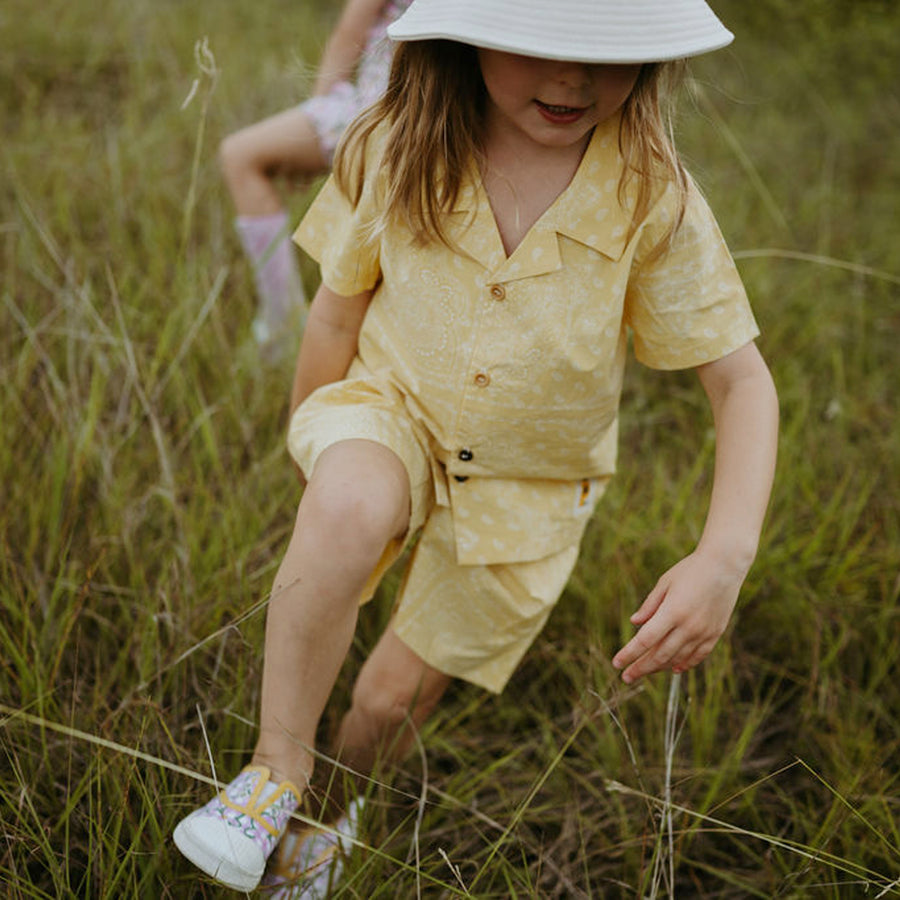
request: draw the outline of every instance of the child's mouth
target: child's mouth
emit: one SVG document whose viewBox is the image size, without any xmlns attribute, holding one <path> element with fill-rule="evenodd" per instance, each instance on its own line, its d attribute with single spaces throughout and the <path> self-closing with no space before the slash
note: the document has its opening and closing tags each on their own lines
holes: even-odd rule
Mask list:
<svg viewBox="0 0 900 900">
<path fill-rule="evenodd" d="M 545 119 L 555 124 L 570 124 L 576 121 L 582 117 L 586 111 L 587 107 L 575 107 L 543 103 L 542 101 L 535 100 L 538 110 Z"/>
</svg>

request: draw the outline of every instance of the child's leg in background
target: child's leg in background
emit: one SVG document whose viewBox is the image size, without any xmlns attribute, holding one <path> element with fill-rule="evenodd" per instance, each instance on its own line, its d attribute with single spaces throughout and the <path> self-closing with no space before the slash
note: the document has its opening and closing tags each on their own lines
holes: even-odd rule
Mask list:
<svg viewBox="0 0 900 900">
<path fill-rule="evenodd" d="M 333 445 L 320 455 L 302 499 L 290 544 L 276 578 L 267 616 L 259 738 L 252 762 L 270 767 L 274 780 L 288 779 L 303 788 L 313 771 L 313 748 L 318 722 L 350 645 L 356 623 L 360 593 L 389 542 L 404 535 L 409 524 L 410 483 L 404 465 L 391 450 L 370 441 L 352 440 Z"/>
<path fill-rule="evenodd" d="M 275 173 L 281 172 L 312 176 L 326 170 L 328 162 L 311 119 L 300 108 L 292 108 L 249 126 L 225 138 L 219 151 L 222 171 L 237 212 L 236 227 L 244 249 L 253 267 L 260 308 L 253 330 L 262 345 L 276 340 L 292 315 L 297 315 L 302 324 L 305 296 L 290 236 L 292 230 L 273 180 Z"/>
<path fill-rule="evenodd" d="M 222 171 L 238 214 L 244 216 L 267 216 L 281 211 L 284 205 L 272 181 L 272 175 L 279 171 L 290 173 L 314 175 L 327 170 L 328 162 L 311 119 L 298 107 L 286 110 L 253 124 L 230 135 L 223 140 L 220 150 Z"/>
</svg>

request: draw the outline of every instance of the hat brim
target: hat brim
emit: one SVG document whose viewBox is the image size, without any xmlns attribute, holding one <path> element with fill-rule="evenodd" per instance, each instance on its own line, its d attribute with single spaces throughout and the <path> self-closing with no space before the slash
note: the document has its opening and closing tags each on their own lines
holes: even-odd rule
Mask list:
<svg viewBox="0 0 900 900">
<path fill-rule="evenodd" d="M 541 58 L 588 63 L 637 63 L 674 60 L 709 52 L 727 46 L 734 38 L 703 0 L 634 0 L 611 2 L 600 0 L 561 0 L 551 3 L 546 0 L 415 0 L 406 12 L 388 28 L 388 34 L 395 41 L 442 39 L 458 41 L 479 47 Z"/>
</svg>

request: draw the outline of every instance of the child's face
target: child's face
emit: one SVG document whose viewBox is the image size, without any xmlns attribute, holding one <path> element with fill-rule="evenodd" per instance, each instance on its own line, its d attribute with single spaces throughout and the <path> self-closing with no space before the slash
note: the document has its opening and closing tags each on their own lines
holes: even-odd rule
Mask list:
<svg viewBox="0 0 900 900">
<path fill-rule="evenodd" d="M 523 56 L 495 50 L 478 49 L 479 61 L 488 96 L 488 126 L 511 127 L 532 141 L 547 147 L 566 147 L 585 141 L 592 128 L 613 115 L 627 99 L 636 81 L 641 68 L 641 64 L 589 64 L 557 61 Z"/>
</svg>

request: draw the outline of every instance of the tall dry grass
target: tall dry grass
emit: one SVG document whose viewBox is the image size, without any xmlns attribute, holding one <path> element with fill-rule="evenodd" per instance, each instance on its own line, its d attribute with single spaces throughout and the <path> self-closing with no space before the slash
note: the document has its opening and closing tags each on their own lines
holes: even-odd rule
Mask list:
<svg viewBox="0 0 900 900">
<path fill-rule="evenodd" d="M 684 154 L 717 210 L 753 299 L 782 401 L 783 429 L 778 479 L 765 536 L 728 639 L 701 669 L 677 680 L 659 676 L 632 690 L 617 682 L 608 657 L 627 635 L 627 617 L 653 580 L 699 536 L 713 451 L 709 417 L 693 376 L 630 369 L 623 416 L 621 470 L 586 538 L 582 560 L 551 622 L 502 697 L 459 684 L 422 734 L 420 751 L 402 771 L 379 771 L 371 786 L 363 840 L 339 895 L 351 897 L 884 897 L 900 895 L 898 588 L 900 545 L 896 349 L 900 331 L 900 261 L 895 224 L 900 185 L 896 40 L 900 13 L 893 2 L 715 3 L 739 38 L 734 48 L 697 62 L 680 129 Z M 37 13 L 21 0 L 8 0 L 0 12 L 0 106 L 4 176 L 0 184 L 0 705 L 0 884 L 10 897 L 218 896 L 176 853 L 168 837 L 176 820 L 206 795 L 211 774 L 234 773 L 253 740 L 265 600 L 299 497 L 282 441 L 289 367 L 261 368 L 247 339 L 254 300 L 214 160 L 217 141 L 230 129 L 293 102 L 301 95 L 334 11 L 328 3 L 47 2 Z M 322 730 L 333 728 L 357 667 L 387 619 L 394 574 L 368 609 Z M 289 200 L 298 217 L 311 195 L 295 190 Z"/>
</svg>

